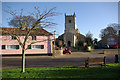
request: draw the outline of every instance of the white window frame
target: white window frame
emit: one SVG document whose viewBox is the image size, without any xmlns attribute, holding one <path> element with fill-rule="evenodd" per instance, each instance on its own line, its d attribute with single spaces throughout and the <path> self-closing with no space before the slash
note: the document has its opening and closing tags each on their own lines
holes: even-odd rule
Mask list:
<svg viewBox="0 0 120 80">
<path fill-rule="evenodd" d="M 32 38 L 32 40 L 37 40 L 37 36 L 31 36 Z"/>
<path fill-rule="evenodd" d="M 42 45 L 31 45 L 31 49 L 42 49 Z M 43 46 L 44 46 L 44 45 L 43 44 Z M 36 46 L 37 46 L 37 47 L 36 48 Z M 43 47 L 43 49 L 44 49 L 44 48 Z"/>
<path fill-rule="evenodd" d="M 13 38 L 15 36 L 10 36 L 10 40 L 17 40 Z"/>
<path fill-rule="evenodd" d="M 41 45 L 31 45 L 31 49 L 41 49 Z M 35 47 L 38 46 L 40 47 Z"/>
<path fill-rule="evenodd" d="M 9 45 L 4 46 L 7 48 L 5 49 L 16 49 L 16 45 Z M 10 48 L 12 47 L 11 46 L 14 46 L 14 48 Z M 10 46 L 11 47 L 7 47 L 9 46 Z"/>
</svg>

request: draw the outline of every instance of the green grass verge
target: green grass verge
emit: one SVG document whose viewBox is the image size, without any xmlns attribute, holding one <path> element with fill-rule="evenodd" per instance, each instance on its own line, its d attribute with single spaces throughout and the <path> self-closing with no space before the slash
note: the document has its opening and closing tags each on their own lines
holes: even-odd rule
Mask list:
<svg viewBox="0 0 120 80">
<path fill-rule="evenodd" d="M 18 69 L 3 69 L 2 72 L 2 78 L 119 78 L 120 70 L 120 63 L 116 63 L 118 64 L 108 64 L 108 67 L 104 68 L 105 67 L 100 68 L 102 67 L 92 68 L 83 68 L 71 66 L 61 67 L 48 67 L 32 68 L 26 68 L 26 72 L 25 73 L 21 73 L 21 69 L 20 68 Z"/>
</svg>

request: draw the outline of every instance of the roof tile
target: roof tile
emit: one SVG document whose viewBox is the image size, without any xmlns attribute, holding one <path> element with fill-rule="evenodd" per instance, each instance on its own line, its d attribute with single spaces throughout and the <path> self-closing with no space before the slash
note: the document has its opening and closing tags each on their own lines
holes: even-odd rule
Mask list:
<svg viewBox="0 0 120 80">
<path fill-rule="evenodd" d="M 2 35 L 8 35 L 12 34 L 17 35 L 25 35 L 27 33 L 27 29 L 22 30 L 18 28 L 11 28 L 5 27 L 1 27 L 0 30 L 1 33 L 2 31 Z M 35 29 L 31 31 L 30 35 L 54 35 L 44 29 L 40 28 L 35 28 Z"/>
</svg>

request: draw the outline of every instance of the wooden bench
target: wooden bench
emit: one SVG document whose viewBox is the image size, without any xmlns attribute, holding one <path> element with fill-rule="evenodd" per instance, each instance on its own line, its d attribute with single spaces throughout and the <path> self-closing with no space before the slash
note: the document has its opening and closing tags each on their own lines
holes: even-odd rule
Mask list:
<svg viewBox="0 0 120 80">
<path fill-rule="evenodd" d="M 103 64 L 105 68 L 106 66 L 106 57 L 105 56 L 103 57 L 88 57 L 87 61 L 86 59 L 85 62 L 85 67 L 89 68 L 90 65 L 97 65 L 95 64 L 100 65 L 101 65 L 102 68 Z"/>
</svg>

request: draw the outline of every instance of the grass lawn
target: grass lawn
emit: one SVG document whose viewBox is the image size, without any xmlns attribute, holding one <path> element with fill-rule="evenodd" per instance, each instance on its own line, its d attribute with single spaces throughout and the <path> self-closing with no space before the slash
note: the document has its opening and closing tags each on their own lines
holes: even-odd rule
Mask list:
<svg viewBox="0 0 120 80">
<path fill-rule="evenodd" d="M 61 67 L 48 67 L 32 68 L 26 68 L 26 72 L 25 73 L 21 73 L 21 69 L 20 68 L 18 69 L 3 69 L 2 72 L 2 78 L 120 78 L 120 63 L 116 63 L 118 64 L 106 64 L 108 65 L 105 69 L 104 67 L 100 68 L 102 67 L 92 68 L 83 68 L 71 66 Z"/>
</svg>

